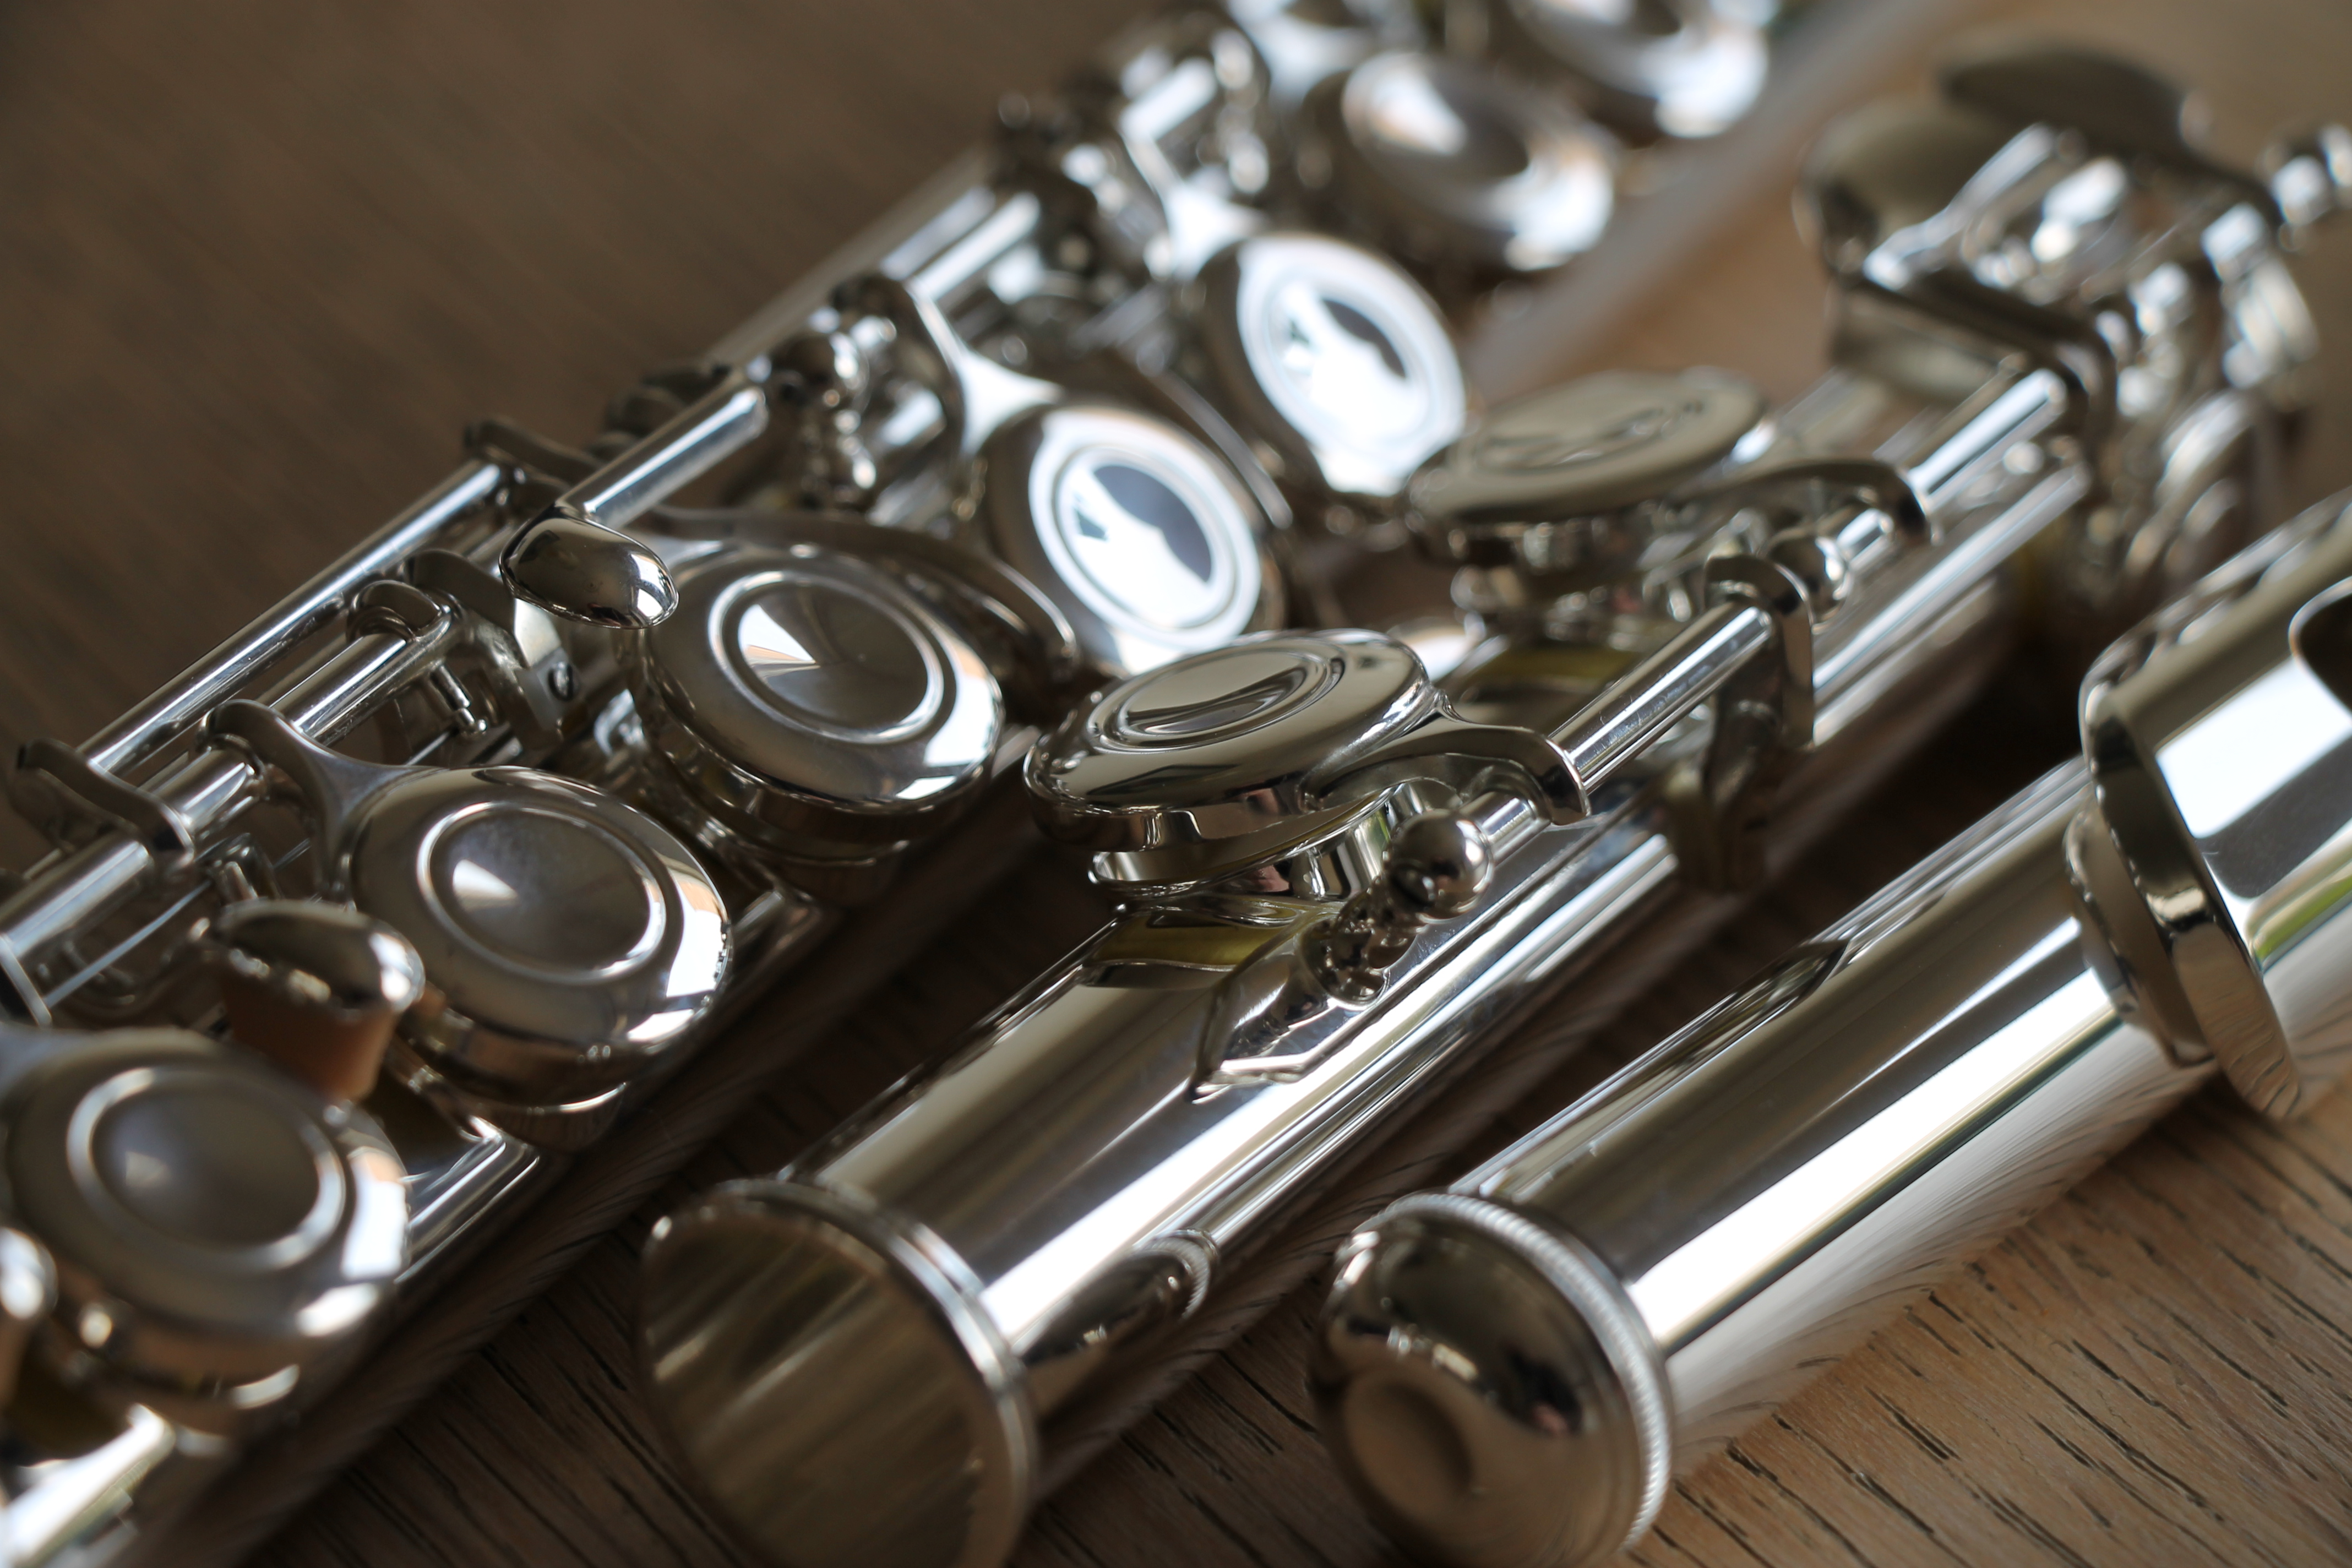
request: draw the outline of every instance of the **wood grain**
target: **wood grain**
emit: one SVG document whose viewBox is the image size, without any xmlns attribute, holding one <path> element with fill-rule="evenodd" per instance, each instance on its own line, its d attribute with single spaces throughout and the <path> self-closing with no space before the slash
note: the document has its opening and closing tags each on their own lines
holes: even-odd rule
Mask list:
<svg viewBox="0 0 2352 1568">
<path fill-rule="evenodd" d="M 611 387 L 718 334 L 967 144 L 1001 92 L 1053 79 L 1138 5 L 1120 0 L 867 0 L 860 5 L 409 1 L 399 7 L 298 7 L 275 0 L 0 9 L 0 294 L 10 327 L 0 401 L 9 613 L 0 626 L 0 735 L 86 735 L 437 477 L 465 418 L 497 410 L 559 433 L 583 427 Z M 2343 1562 L 2352 1542 L 2352 1102 L 2338 1095 L 2292 1128 L 2269 1128 L 2216 1094 L 2203 1096 L 1948 1284 L 1677 1493 L 1638 1559 L 1648 1563 Z M 652 1217 L 694 1185 L 775 1164 L 1062 950 L 1097 913 L 1066 858 L 1039 852 L 990 893 L 986 914 L 910 953 L 901 978 L 753 1104 L 679 1181 L 605 1238 L 258 1554 L 273 1565 L 735 1563 L 647 1436 L 628 1347 L 635 1251 Z M 1313 1435 L 1297 1370 L 1317 1290 L 1294 1289 L 1037 1514 L 1024 1564 L 1374 1563 L 1391 1555 L 1339 1489 Z M 1814 852 L 1484 1136 L 1524 1125 L 1750 973 L 2021 784 L 2066 746 L 2065 705 L 2018 669 Z M 2050 0 L 1985 11 L 2130 47 L 2210 89 L 2225 148 L 2246 155 L 2273 121 L 2351 114 L 2352 14 L 2283 0 Z M 1614 363 L 1728 363 L 1786 394 L 1819 367 L 1821 289 L 1776 189 L 1604 356 Z M 1433 1111 L 1270 1254 L 1267 1281 L 1311 1263 L 1377 1186 L 1458 1169 L 1465 1110 Z M 2304 275 L 2332 344 L 2352 345 L 2352 246 L 2337 236 L 2315 249 Z M 2352 483 L 2342 394 L 2315 420 L 2302 493 Z M 1561 1037 L 1586 1021 L 1550 1017 L 1528 1032 Z M 0 840 L 20 860 L 31 840 L 11 822 Z M 747 1038 L 790 1023 L 754 1010 Z"/>
</svg>

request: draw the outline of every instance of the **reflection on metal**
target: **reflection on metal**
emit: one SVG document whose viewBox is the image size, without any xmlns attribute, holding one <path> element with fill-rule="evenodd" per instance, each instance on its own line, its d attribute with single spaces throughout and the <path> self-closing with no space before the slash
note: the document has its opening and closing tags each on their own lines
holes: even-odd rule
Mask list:
<svg viewBox="0 0 2352 1568">
<path fill-rule="evenodd" d="M 0 1366 L 18 1373 L 6 1425 L 10 1546 L 24 1562 L 184 1561 L 172 1520 L 275 1420 L 325 1399 L 372 1342 L 685 1064 L 726 1016 L 954 826 L 1019 755 L 1051 831 L 1094 850 L 1121 916 L 940 1071 L 870 1112 L 803 1170 L 714 1197 L 665 1229 L 652 1263 L 654 1367 L 708 1488 L 801 1560 L 990 1561 L 1266 1227 L 1389 1119 L 1460 1068 L 1512 1010 L 1586 971 L 1681 879 L 1733 887 L 1756 876 L 1774 797 L 1814 746 L 1854 748 L 2001 628 L 2008 560 L 2055 521 L 2066 610 L 2083 625 L 2170 593 L 2266 516 L 2271 428 L 2301 398 L 2310 323 L 2273 251 L 2347 184 L 2327 136 L 2284 147 L 2263 183 L 2019 129 L 1954 191 L 1899 189 L 1843 286 L 1839 371 L 1779 412 L 1728 377 L 1602 378 L 1478 416 L 1450 322 L 1483 323 L 1540 355 L 1545 310 L 1511 316 L 1559 263 L 1613 245 L 1622 176 L 1652 182 L 1679 156 L 1748 158 L 1809 39 L 1885 27 L 1829 7 L 1776 56 L 1748 120 L 1699 153 L 1676 142 L 1732 113 L 1758 8 L 1673 2 L 1630 33 L 1534 5 L 1440 49 L 1406 5 L 1253 3 L 1147 18 L 1062 95 L 1006 108 L 1003 135 L 700 359 L 646 376 L 578 447 L 486 419 L 436 492 L 82 749 L 37 743 L 8 794 L 56 847 L 0 904 L 0 1106 L 11 1228 L 0 1232 Z M 1272 636 L 1296 599 L 1347 619 L 1348 555 L 1419 542 L 1460 566 L 1451 598 L 1403 606 L 1397 631 Z M 2168 867 L 2137 840 L 2096 865 L 2109 879 L 2208 871 L 2264 984 L 2286 996 L 2303 883 L 2245 913 L 2234 848 Z M 2208 1047 L 2265 1083 L 2332 1047 L 2327 1023 L 2290 999 L 2276 1026 Z M 2137 336 L 2088 332 L 2089 276 L 2129 270 Z M 799 1345 L 828 1373 L 817 1395 L 762 1359 Z"/>
<path fill-rule="evenodd" d="M 1312 1373 L 1320 1411 L 1351 1482 L 1390 1531 L 1426 1560 L 1490 1567 L 1600 1562 L 1648 1529 L 1669 1468 L 1685 1469 L 1737 1436 L 1942 1274 L 2054 1195 L 2217 1068 L 2261 1110 L 2284 1116 L 2339 1074 L 2351 1044 L 2352 688 L 2345 683 L 2352 509 L 2341 496 L 2253 548 L 2108 654 L 2085 687 L 2085 759 L 2061 768 L 1826 932 L 1783 967 L 1631 1065 L 1444 1194 L 1408 1197 L 1378 1218 L 1343 1252 Z M 1627 1414 L 1663 1398 L 1656 1421 Z"/>
<path fill-rule="evenodd" d="M 2151 310 L 2145 336 L 2102 336 L 2105 277 L 2204 268 L 2247 186 L 2176 160 L 2105 184 L 2097 146 L 2038 125 L 1986 134 L 1981 110 L 1906 110 L 1892 141 L 1833 137 L 1810 177 L 1841 300 L 1836 372 L 1785 410 L 1722 374 L 1594 377 L 1475 416 L 1406 486 L 1406 526 L 1459 572 L 1455 623 L 1480 634 L 1439 681 L 1403 638 L 1363 630 L 1269 634 L 1159 664 L 1080 702 L 1030 751 L 1024 776 L 1046 831 L 1087 850 L 1120 915 L 931 1068 L 898 1086 L 783 1172 L 717 1188 L 661 1223 L 647 1251 L 643 1339 L 653 1396 L 707 1500 L 751 1542 L 784 1562 L 984 1564 L 1002 1559 L 1028 1505 L 1141 1407 L 1234 1264 L 1389 1124 L 1469 1065 L 1498 1027 L 1637 931 L 1675 879 L 1708 890 L 1754 885 L 1777 800 L 1799 768 L 1844 768 L 1979 629 L 2029 540 L 2071 563 L 2052 603 L 2068 622 L 2117 627 L 2266 525 L 2273 431 L 2304 361 L 2284 353 L 2221 417 L 2232 347 L 2255 341 L 2268 307 L 2206 272 L 2219 333 Z M 1483 1563 L 1604 1556 L 1642 1531 L 1664 1494 L 1673 1446 L 1761 1396 L 1749 1366 L 1799 1365 L 1816 1308 L 1841 1314 L 1948 1235 L 2049 1182 L 2197 1070 L 2113 1005 L 2060 850 L 2090 775 L 2078 768 L 1790 963 L 1601 1101 L 1529 1183 L 1594 1166 L 1575 1193 L 1602 1218 L 1526 1204 L 1507 1179 L 1408 1205 L 1346 1265 L 1324 1359 L 1325 1426 L 1408 1542 Z M 1329 137 L 1331 190 L 1395 200 L 1418 173 L 1550 179 L 1465 64 L 1378 54 L 1303 94 Z M 2059 1160 L 2010 1168 L 2004 1144 L 1881 1230 L 1839 1228 L 1894 1173 L 1928 1166 L 2053 1079 L 2092 1083 L 2097 1126 L 2061 1129 Z M 1783 1086 L 1784 1042 L 1827 1018 L 1838 1042 Z M 1782 1289 L 1784 1260 L 1848 1245 L 1859 1250 Z M 2250 277 L 2289 236 L 2273 217 L 2247 258 Z M 1423 216 L 1425 265 L 1459 234 Z M 903 1417 L 923 1436 L 880 1464 Z M 1936 946 L 1951 931 L 1979 933 L 1957 959 Z"/>
</svg>

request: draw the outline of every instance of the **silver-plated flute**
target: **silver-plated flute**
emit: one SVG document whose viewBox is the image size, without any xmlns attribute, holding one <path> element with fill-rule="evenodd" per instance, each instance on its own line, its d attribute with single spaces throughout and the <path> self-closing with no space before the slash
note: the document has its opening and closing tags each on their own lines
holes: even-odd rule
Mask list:
<svg viewBox="0 0 2352 1568">
<path fill-rule="evenodd" d="M 1324 1431 L 1354 1488 L 1393 1535 L 1428 1561 L 1494 1567 L 1600 1562 L 1642 1536 L 1672 1478 L 1727 1445 L 1946 1272 L 2037 1210 L 2218 1069 L 2254 1108 L 2281 1118 L 2313 1101 L 2352 1051 L 2352 498 L 2338 496 L 2256 547 L 2109 652 L 2084 689 L 2084 751 L 1761 977 L 1445 1192 L 1409 1195 L 1379 1216 L 1343 1252 L 1311 1373 Z"/>
<path fill-rule="evenodd" d="M 1064 94 L 1007 107 L 1003 137 L 702 356 L 615 397 L 600 435 L 577 448 L 491 419 L 467 430 L 467 461 L 432 493 L 211 656 L 82 746 L 27 745 L 9 793 L 56 851 L 0 891 L 0 1382 L 8 1562 L 189 1559 L 166 1524 L 276 1422 L 318 1405 L 394 1317 L 416 1307 L 707 1042 L 719 1024 L 1010 778 L 1030 739 L 1095 687 L 1286 622 L 1347 552 L 1401 542 L 1405 481 L 1463 428 L 1471 403 L 1452 324 L 1593 245 L 1612 215 L 1616 170 L 1652 144 L 1722 130 L 1766 84 L 1765 10 L 1678 1 L 1643 30 L 1534 5 L 1490 60 L 1437 49 L 1406 5 L 1181 6 L 1121 37 Z"/>
<path fill-rule="evenodd" d="M 1952 67 L 1942 103 L 1866 113 L 1824 142 L 1807 183 L 1837 289 L 1839 371 L 1777 416 L 1731 377 L 1600 375 L 1495 407 L 1413 479 L 1408 525 L 1461 572 L 1460 601 L 1486 636 L 1472 648 L 1368 632 L 1276 635 L 1170 664 L 1110 688 L 1039 741 L 1024 772 L 1046 831 L 1096 852 L 1092 875 L 1123 900 L 1119 916 L 932 1068 L 914 1075 L 777 1176 L 729 1184 L 662 1222 L 647 1251 L 642 1335 L 654 1402 L 705 1495 L 745 1539 L 780 1562 L 989 1564 L 1008 1552 L 1030 1504 L 1135 1413 L 1234 1261 L 1528 1005 L 1593 966 L 1673 894 L 1753 883 L 1775 794 L 1828 807 L 1832 784 L 1894 753 L 2005 627 L 2011 563 L 2033 546 L 2070 616 L 2131 616 L 2170 596 L 2266 519 L 2280 414 L 2309 347 L 2273 244 L 2336 203 L 2332 138 L 2278 160 L 2293 216 L 2273 185 L 2215 167 L 2186 140 L 2180 94 L 2114 59 L 2016 47 Z"/>
</svg>

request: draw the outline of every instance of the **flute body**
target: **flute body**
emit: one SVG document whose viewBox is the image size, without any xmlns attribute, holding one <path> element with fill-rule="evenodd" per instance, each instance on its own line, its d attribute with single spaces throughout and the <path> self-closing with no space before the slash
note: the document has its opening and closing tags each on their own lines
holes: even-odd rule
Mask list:
<svg viewBox="0 0 2352 1568">
<path fill-rule="evenodd" d="M 1472 413 L 1446 317 L 1475 319 L 1496 284 L 1544 274 L 1605 231 L 1618 146 L 1562 88 L 1638 143 L 1719 123 L 1754 89 L 1755 25 L 1694 4 L 1668 32 L 1579 55 L 1573 18 L 1502 38 L 1513 73 L 1437 50 L 1402 6 L 1307 14 L 1256 5 L 1152 19 L 1061 99 L 1011 109 L 1001 143 L 702 358 L 625 391 L 580 447 L 489 420 L 467 432 L 467 463 L 410 512 L 85 747 L 29 746 L 9 793 L 57 847 L 0 901 L 0 1135 L 5 1133 L 8 1551 L 22 1562 L 191 1559 L 173 1520 L 274 1423 L 311 1416 L 278 1450 L 310 1447 L 354 1362 L 691 1059 L 724 1019 L 1013 779 L 1029 741 L 1112 685 L 1282 623 L 1287 601 L 1340 602 L 1330 564 L 1421 532 L 1465 581 L 1413 643 L 1340 637 L 1218 696 L 1146 694 L 1124 735 L 1174 748 L 1301 709 L 1308 666 L 1386 697 L 1370 752 L 1346 741 L 1270 786 L 1314 822 L 1242 826 L 1252 865 L 1203 877 L 1186 837 L 1127 843 L 1119 803 L 1073 796 L 1064 830 L 1111 836 L 1139 906 L 1097 976 L 1040 993 L 1035 1016 L 1062 1021 L 1141 981 L 1173 1013 L 1213 995 L 1199 1038 L 1233 1038 L 1164 1125 L 1239 1163 L 1183 1174 L 1167 1241 L 1190 1291 L 1213 1245 L 1236 1253 L 1389 1110 L 1336 1068 L 1412 1054 L 1380 1021 L 1388 998 L 1423 997 L 1443 1048 L 1389 1084 L 1413 1092 L 1465 1059 L 1477 1031 L 1613 940 L 1674 867 L 1713 886 L 1753 877 L 1762 803 L 1811 744 L 1852 745 L 1999 620 L 1998 565 L 2078 501 L 2105 520 L 2071 532 L 2060 595 L 2095 607 L 2155 595 L 2265 515 L 2273 444 L 2312 345 L 2275 248 L 2335 195 L 2324 179 L 2302 209 L 2135 122 L 2091 148 L 1999 105 L 1959 144 L 2009 160 L 1959 205 L 1990 229 L 2036 223 L 2023 310 L 1932 284 L 1968 239 L 1911 231 L 1962 193 L 1871 186 L 1837 236 L 1909 237 L 1843 289 L 1855 368 L 1767 430 L 1754 393 L 1720 375 L 1587 384 L 1515 413 L 1498 461 L 1407 494 Z M 1076 1414 L 1149 1336 L 1150 1310 L 1105 1341 L 1079 1306 L 1051 1315 L 1080 1341 L 1038 1386 Z M 971 1247 L 1045 1244 L 974 1184 Z M 1180 800 L 1171 822 L 1254 817 L 1244 799 Z M 1482 953 L 1504 956 L 1492 1007 L 1462 982 Z M 1632 468 L 1552 462 L 1597 435 Z M 1461 665 L 1447 710 L 1427 676 Z M 1657 51 L 1713 63 L 1685 80 Z"/>
<path fill-rule="evenodd" d="M 777 975 L 801 962 L 1008 777 L 1030 737 L 1093 686 L 1285 619 L 1297 513 L 1341 556 L 1349 535 L 1392 526 L 1402 479 L 1465 417 L 1469 391 L 1441 303 L 1393 258 L 1340 235 L 1370 202 L 1454 310 L 1472 314 L 1496 282 L 1551 268 L 1598 237 L 1611 210 L 1612 142 L 1562 91 L 1572 67 L 1513 77 L 1433 54 L 1409 14 L 1378 5 L 1312 20 L 1278 6 L 1179 9 L 1129 34 L 1070 91 L 1013 114 L 993 153 L 968 160 L 697 362 L 656 373 L 613 401 L 603 432 L 579 447 L 490 419 L 467 430 L 467 461 L 409 511 L 84 746 L 28 746 L 9 794 L 57 847 L 0 898 L 0 1012 L 35 1030 L 11 1043 L 7 1242 L 36 1309 L 0 1340 L 18 1394 L 5 1427 L 10 1561 L 187 1559 L 196 1547 L 164 1526 L 273 1424 L 318 1404 L 394 1316 L 414 1312 Z M 246 1144 L 134 1138 L 212 1111 L 129 1067 L 94 1086 L 45 1065 L 85 1026 L 185 1025 L 236 1044 L 153 1043 L 179 1080 L 236 1073 L 249 1047 L 289 1072 L 292 1098 L 247 1104 Z M 1545 177 L 1500 182 L 1443 151 L 1361 146 L 1340 101 L 1349 74 L 1376 59 L 1379 91 L 1419 91 L 1543 153 Z M 135 1175 L 283 1219 L 284 1237 L 215 1234 L 118 1191 Z M 338 1231 L 305 1205 L 361 1204 L 370 1244 L 343 1246 L 348 1279 L 295 1267 L 335 1251 Z M 299 1290 L 290 1300 L 215 1292 L 219 1276 L 257 1270 Z M 85 1124 L 13 1121 L 68 1090 L 89 1096 Z M 362 1168 L 389 1152 L 398 1167 L 396 1240 L 383 1243 L 386 1190 Z M 1302 136 L 1339 173 L 1312 185 L 1294 177 Z M 1759 33 L 1711 26 L 1708 45 L 1761 55 Z M 901 935 L 945 917 L 932 879 Z M 125 1263 L 122 1235 L 152 1239 L 150 1267 Z M 36 1153 L 78 1139 L 64 1177 Z M 226 1539 L 253 1529 L 251 1507 L 227 1505 Z M 494 1324 L 436 1334 L 438 1356 Z"/>
<path fill-rule="evenodd" d="M 2111 652 L 2086 683 L 2084 759 L 2063 765 L 1730 999 L 1455 1184 L 1399 1201 L 1349 1244 L 1326 1314 L 1312 1376 L 1326 1430 L 1353 1486 L 1396 1537 L 1429 1561 L 1483 1564 L 1596 1563 L 1641 1538 L 1674 1476 L 1721 1448 L 1957 1265 L 2033 1213 L 2216 1071 L 2265 1113 L 2286 1116 L 2337 1077 L 2352 1040 L 2344 867 L 2352 831 L 2342 586 L 2352 565 L 2342 497 L 2321 505 Z"/>
<path fill-rule="evenodd" d="M 2150 429 L 2122 437 L 2097 351 L 2053 308 L 2034 352 L 2017 354 L 2020 296 L 1916 262 L 1959 234 L 1999 229 L 2020 189 L 2054 190 L 2058 132 L 1925 112 L 1869 123 L 1834 143 L 1815 175 L 1826 248 L 1843 277 L 1841 373 L 1768 426 L 1750 394 L 1719 377 L 1597 377 L 1491 410 L 1415 479 L 1413 525 L 1472 571 L 1502 636 L 1437 686 L 1401 642 L 1364 632 L 1255 639 L 1116 686 L 1041 740 L 1024 771 L 1047 831 L 1097 851 L 1095 876 L 1127 899 L 1120 917 L 980 1029 L 951 1059 L 905 1082 L 778 1176 L 729 1184 L 663 1222 L 647 1250 L 643 1342 L 656 1406 L 700 1488 L 747 1540 L 781 1561 L 989 1563 L 1008 1551 L 1030 1502 L 1132 1415 L 1223 1273 L 1401 1114 L 1467 1065 L 1498 1026 L 1580 973 L 1658 909 L 1674 880 L 1737 888 L 1757 874 L 1765 803 L 1816 742 L 1822 769 L 1951 668 L 2001 607 L 2006 563 L 2083 500 L 2125 530 L 2179 513 L 2118 478 L 2123 448 L 2165 449 Z M 1648 643 L 1588 643 L 1601 599 L 1678 605 Z M 2225 510 L 2261 493 L 2260 457 L 2189 486 Z M 1647 560 L 1602 595 L 1541 597 L 1532 584 L 1603 581 Z M 1906 174 L 1929 149 L 1950 183 L 1928 200 Z M 2174 240 L 2151 236 L 2118 270 L 2148 277 Z M 2102 574 L 2076 533 L 2062 531 L 2054 559 Z M 1952 87 L 1964 102 L 2001 70 Z"/>
</svg>

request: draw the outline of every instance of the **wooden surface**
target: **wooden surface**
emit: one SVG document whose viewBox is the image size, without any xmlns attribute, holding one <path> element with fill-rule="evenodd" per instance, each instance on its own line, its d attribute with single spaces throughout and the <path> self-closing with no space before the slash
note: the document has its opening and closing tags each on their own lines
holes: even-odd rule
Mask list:
<svg viewBox="0 0 2352 1568">
<path fill-rule="evenodd" d="M 1135 7 L 1122 0 L 909 0 L 666 7 L 437 0 L 350 10 L 238 0 L 193 7 L 88 0 L 0 11 L 1 476 L 9 613 L 0 619 L 0 736 L 86 735 L 424 488 L 448 466 L 464 419 L 496 410 L 558 433 L 583 429 L 608 389 L 717 335 L 969 142 L 1001 92 L 1052 80 Z M 2274 1130 L 2209 1093 L 1949 1284 L 1676 1494 L 1639 1558 L 1652 1563 L 2346 1562 L 2352 1551 L 2352 1097 Z M 1097 912 L 1066 858 L 1038 853 L 989 896 L 989 918 L 924 949 L 897 983 L 385 1438 L 258 1554 L 269 1564 L 706 1564 L 735 1562 L 647 1439 L 626 1346 L 644 1225 L 691 1185 L 773 1165 L 1074 941 Z M 1291 1293 L 1045 1509 L 1021 1551 L 1024 1564 L 1372 1563 L 1391 1555 L 1334 1484 L 1298 1389 L 1314 1286 Z M 1713 999 L 2024 782 L 2067 745 L 2065 705 L 2021 670 L 1507 1120 L 1518 1126 Z M 2059 0 L 2030 9 L 2036 25 L 2127 47 L 2210 89 L 2225 148 L 2248 153 L 2272 121 L 2352 114 L 2352 18 L 2341 5 Z M 1728 363 L 1789 393 L 1818 368 L 1821 289 L 1775 189 L 1606 356 L 1618 363 Z M 2305 268 L 2339 384 L 2352 384 L 2352 243 L 2323 242 Z M 2304 494 L 2352 482 L 2342 396 L 2315 420 Z M 1366 1182 L 1444 1179 L 1428 1125 L 1368 1168 Z M 1307 1260 L 1361 1207 L 1363 1181 L 1271 1251 Z M 11 822 L 0 840 L 21 861 L 31 840 Z"/>
</svg>

